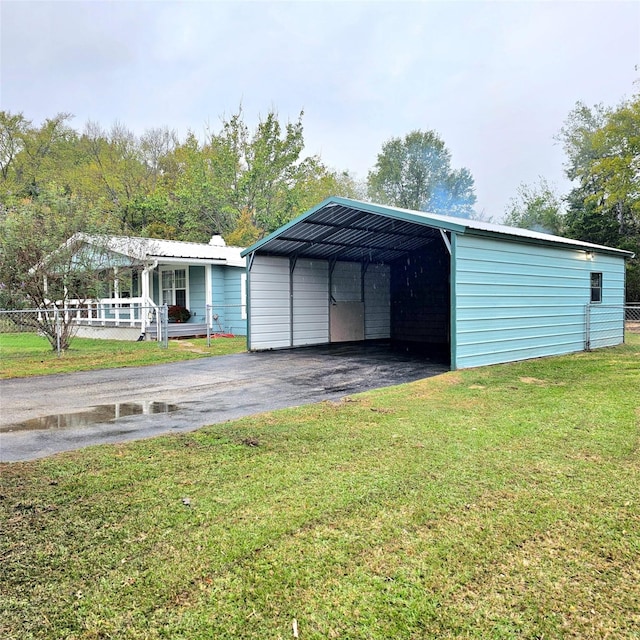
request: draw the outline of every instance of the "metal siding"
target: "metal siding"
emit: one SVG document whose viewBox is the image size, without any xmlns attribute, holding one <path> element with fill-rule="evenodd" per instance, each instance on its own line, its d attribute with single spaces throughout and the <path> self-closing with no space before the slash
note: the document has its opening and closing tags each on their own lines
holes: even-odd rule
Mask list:
<svg viewBox="0 0 640 640">
<path fill-rule="evenodd" d="M 333 271 L 331 279 L 331 295 L 334 302 L 341 302 L 362 301 L 362 289 L 361 262 L 336 262 Z"/>
<path fill-rule="evenodd" d="M 366 269 L 364 280 L 365 324 L 365 339 L 381 339 L 390 337 L 390 266 L 383 264 L 372 264 Z"/>
<path fill-rule="evenodd" d="M 225 321 L 224 325 L 225 331 L 238 335 L 246 335 L 247 329 L 247 320 L 242 317 L 242 305 L 246 303 L 242 298 L 242 290 L 241 279 L 245 272 L 244 268 L 225 267 L 224 272 L 224 291 Z"/>
<path fill-rule="evenodd" d="M 251 335 L 250 349 L 267 349 L 291 346 L 290 323 L 290 291 L 289 287 L 290 277 L 288 258 L 271 257 L 255 255 L 249 275 L 249 287 L 251 298 L 251 303 L 249 309 L 249 319 Z"/>
<path fill-rule="evenodd" d="M 596 253 L 593 260 L 587 260 L 585 251 L 527 244 L 457 234 L 455 256 L 455 367 L 463 368 L 579 351 L 584 348 L 585 328 L 585 306 L 590 300 L 590 273 L 597 270 L 603 272 L 603 301 L 621 303 L 624 298 L 624 259 Z"/>
<path fill-rule="evenodd" d="M 328 343 L 329 339 L 329 308 L 328 301 L 329 279 L 328 261 L 298 259 L 293 272 L 293 345 L 297 346 Z"/>
<path fill-rule="evenodd" d="M 450 324 L 450 359 L 451 369 L 455 371 L 458 367 L 457 360 L 457 334 L 456 330 L 457 324 L 457 292 L 456 287 L 457 271 L 456 267 L 457 261 L 457 242 L 458 234 L 454 232 L 451 233 L 450 270 L 450 316 L 449 320 Z"/>
</svg>

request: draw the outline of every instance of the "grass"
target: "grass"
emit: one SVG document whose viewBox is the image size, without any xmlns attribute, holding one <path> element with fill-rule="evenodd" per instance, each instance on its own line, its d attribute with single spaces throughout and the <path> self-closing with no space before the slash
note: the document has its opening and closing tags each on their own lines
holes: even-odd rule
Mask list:
<svg viewBox="0 0 640 640">
<path fill-rule="evenodd" d="M 274 412 L 185 434 L 119 445 L 95 447 L 34 462 L 1 465 L 0 636 L 7 639 L 188 638 L 291 638 L 295 618 L 301 639 L 476 638 L 639 638 L 640 611 L 640 340 L 633 336 L 627 345 L 605 350 L 464 371 L 303 408 Z"/>
<path fill-rule="evenodd" d="M 164 363 L 216 355 L 224 355 L 246 351 L 246 338 L 242 337 L 211 339 L 211 347 L 207 347 L 206 339 L 170 340 L 168 349 L 161 349 L 157 342 L 139 342 L 74 338 L 71 344 L 71 348 L 59 357 L 51 348 L 46 338 L 34 334 L 20 333 L 0 334 L 0 379 L 9 378 L 128 366 L 139 366 Z"/>
</svg>

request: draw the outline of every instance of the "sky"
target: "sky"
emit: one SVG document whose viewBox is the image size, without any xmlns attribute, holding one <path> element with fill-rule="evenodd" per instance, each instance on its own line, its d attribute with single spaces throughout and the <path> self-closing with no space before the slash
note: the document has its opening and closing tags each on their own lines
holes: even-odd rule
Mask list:
<svg viewBox="0 0 640 640">
<path fill-rule="evenodd" d="M 186 1 L 1 1 L 0 6 L 0 110 L 23 114 L 36 125 L 62 111 L 73 114 L 72 126 L 80 132 L 89 120 L 108 128 L 117 121 L 141 135 L 148 128 L 167 126 L 183 138 L 189 129 L 202 139 L 207 128 L 218 131 L 222 120 L 241 109 L 251 128 L 272 109 L 283 123 L 302 117 L 306 155 L 318 154 L 326 165 L 365 180 L 385 142 L 417 130 L 435 130 L 452 154 L 452 168 L 467 167 L 475 179 L 478 212 L 498 222 L 521 184 L 534 184 L 542 176 L 563 195 L 570 187 L 562 171 L 566 155 L 556 137 L 577 101 L 614 107 L 640 91 L 640 0 L 626 1 L 392 1 Z"/>
</svg>

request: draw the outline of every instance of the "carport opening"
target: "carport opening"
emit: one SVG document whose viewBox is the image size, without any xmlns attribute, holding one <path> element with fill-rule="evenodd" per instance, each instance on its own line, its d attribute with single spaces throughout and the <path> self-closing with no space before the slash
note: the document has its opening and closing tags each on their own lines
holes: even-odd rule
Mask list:
<svg viewBox="0 0 640 640">
<path fill-rule="evenodd" d="M 429 358 L 445 366 L 451 365 L 451 232 L 422 220 L 419 214 L 394 209 L 388 216 L 375 205 L 332 199 L 302 216 L 263 241 L 250 256 L 248 264 L 250 279 L 249 343 L 252 350 L 299 347 L 311 345 L 384 342 L 395 351 Z"/>
<path fill-rule="evenodd" d="M 392 347 L 396 350 L 402 350 L 434 359 L 450 366 L 450 336 L 451 316 L 450 285 L 450 256 L 444 243 L 432 242 L 425 248 L 409 253 L 391 264 L 390 283 L 390 336 Z"/>
</svg>

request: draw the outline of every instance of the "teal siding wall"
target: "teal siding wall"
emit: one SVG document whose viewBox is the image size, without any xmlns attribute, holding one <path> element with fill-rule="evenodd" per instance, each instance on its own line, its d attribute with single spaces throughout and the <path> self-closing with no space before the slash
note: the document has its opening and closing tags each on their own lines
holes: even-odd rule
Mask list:
<svg viewBox="0 0 640 640">
<path fill-rule="evenodd" d="M 584 251 L 513 242 L 469 235 L 455 235 L 454 250 L 452 317 L 454 340 L 452 365 L 457 369 L 584 350 L 585 344 L 585 307 L 590 301 L 590 272 L 603 272 L 603 304 L 624 304 L 624 259 L 597 253 L 592 260 L 588 260 Z"/>
<path fill-rule="evenodd" d="M 246 272 L 245 267 L 225 267 L 214 265 L 212 269 L 212 290 L 213 314 L 218 316 L 213 323 L 213 330 L 238 335 L 246 335 L 247 331 L 246 308 L 242 306 L 241 295 L 243 289 L 241 281 Z"/>
<path fill-rule="evenodd" d="M 200 323 L 205 322 L 206 306 L 205 281 L 205 266 L 201 265 L 193 265 L 189 267 L 189 309 L 192 315 L 189 322 L 194 323 Z"/>
<path fill-rule="evenodd" d="M 212 327 L 214 331 L 226 332 L 225 321 L 225 314 L 226 310 L 225 303 L 225 279 L 224 275 L 225 269 L 221 266 L 213 265 L 211 268 L 212 304 L 213 308 L 212 311 L 214 318 Z"/>
<path fill-rule="evenodd" d="M 242 298 L 243 291 L 246 292 L 246 286 L 243 288 L 242 280 L 246 281 L 246 270 L 243 268 L 227 267 L 224 272 L 224 303 L 226 307 L 224 316 L 225 318 L 225 331 L 238 335 L 247 335 L 246 300 Z"/>
</svg>

